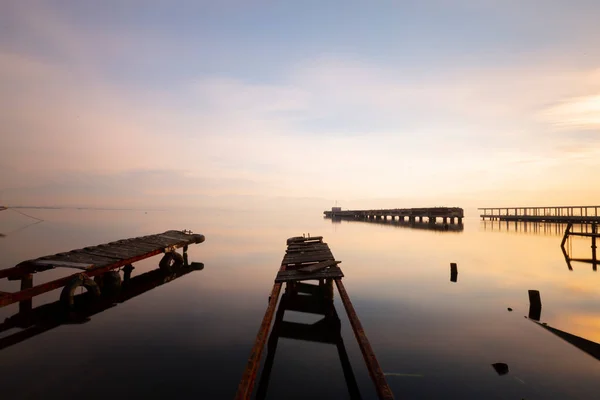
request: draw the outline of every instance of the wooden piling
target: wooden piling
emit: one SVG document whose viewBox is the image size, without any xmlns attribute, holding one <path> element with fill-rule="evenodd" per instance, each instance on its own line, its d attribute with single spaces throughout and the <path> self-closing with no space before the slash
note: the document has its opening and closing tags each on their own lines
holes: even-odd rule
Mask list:
<svg viewBox="0 0 600 400">
<path fill-rule="evenodd" d="M 457 280 L 458 272 L 457 265 L 456 263 L 452 263 L 450 264 L 451 274 L 451 279 L 450 277 L 451 282 L 455 282 L 456 284 Z"/>
<path fill-rule="evenodd" d="M 541 316 L 541 310 L 542 306 L 540 292 L 537 290 L 528 290 L 529 302 L 530 302 L 529 313 L 529 319 L 531 319 L 539 321 Z"/>
</svg>

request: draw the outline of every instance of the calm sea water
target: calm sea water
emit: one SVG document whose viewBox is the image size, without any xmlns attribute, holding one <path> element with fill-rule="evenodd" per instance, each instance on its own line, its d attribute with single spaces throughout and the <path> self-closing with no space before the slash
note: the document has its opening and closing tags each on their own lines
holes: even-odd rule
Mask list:
<svg viewBox="0 0 600 400">
<path fill-rule="evenodd" d="M 25 228 L 32 221 L 9 210 L 0 212 L 0 268 L 8 268 L 26 259 L 96 244 L 173 229 L 189 229 L 206 235 L 206 242 L 189 248 L 190 261 L 203 262 L 205 267 L 161 285 L 89 317 L 85 323 L 62 324 L 42 332 L 25 332 L 17 327 L 0 332 L 0 390 L 4 399 L 84 398 L 91 399 L 166 398 L 227 399 L 233 398 L 267 305 L 267 299 L 289 237 L 305 233 L 324 236 L 346 275 L 343 280 L 390 385 L 397 399 L 597 399 L 600 386 L 600 361 L 528 319 L 528 289 L 540 290 L 543 305 L 540 321 L 555 328 L 600 343 L 600 277 L 589 264 L 574 262 L 570 271 L 560 248 L 561 228 L 501 226 L 481 223 L 475 215 L 466 218 L 462 232 L 443 232 L 356 221 L 333 222 L 322 217 L 322 209 L 298 212 L 289 210 L 255 211 L 200 209 L 191 211 L 22 210 L 45 221 Z M 350 398 L 336 346 L 280 338 L 266 396 L 271 399 Z M 340 300 L 334 302 L 341 319 L 344 344 L 363 399 L 377 398 Z M 591 258 L 590 239 L 582 238 L 570 242 L 573 257 Z M 135 264 L 134 277 L 157 268 L 159 256 Z M 34 307 L 58 300 L 60 290 L 35 298 Z M 35 276 L 35 284 L 66 274 L 55 269 Z M 18 312 L 17 306 L 0 309 L 0 322 Z M 458 282 L 450 281 L 450 262 L 458 263 Z M 0 291 L 18 290 L 18 283 L 2 281 Z M 506 362 L 510 372 L 500 375 L 491 365 Z M 285 319 L 308 322 L 304 316 L 288 312 Z"/>
</svg>

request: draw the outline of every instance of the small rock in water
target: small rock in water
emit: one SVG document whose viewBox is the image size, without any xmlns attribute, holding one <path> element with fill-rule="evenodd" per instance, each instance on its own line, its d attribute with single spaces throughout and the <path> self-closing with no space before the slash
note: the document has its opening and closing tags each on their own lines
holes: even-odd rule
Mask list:
<svg viewBox="0 0 600 400">
<path fill-rule="evenodd" d="M 505 375 L 509 372 L 509 368 L 507 364 L 505 363 L 494 363 L 496 364 L 492 364 L 492 366 L 499 376 L 500 375 Z"/>
</svg>

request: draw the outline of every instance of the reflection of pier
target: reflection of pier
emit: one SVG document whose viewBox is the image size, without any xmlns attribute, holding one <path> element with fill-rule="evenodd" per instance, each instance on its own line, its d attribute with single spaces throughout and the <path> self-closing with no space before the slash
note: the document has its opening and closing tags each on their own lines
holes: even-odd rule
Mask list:
<svg viewBox="0 0 600 400">
<path fill-rule="evenodd" d="M 600 222 L 600 217 L 598 213 L 599 206 L 553 206 L 549 207 L 509 207 L 477 208 L 483 212 L 479 216 L 484 220 L 513 221 L 540 222 L 563 223 L 591 223 Z"/>
<path fill-rule="evenodd" d="M 563 236 L 568 223 L 549 223 L 537 222 L 484 220 L 480 222 L 480 226 L 484 231 L 513 233 L 524 234 L 550 236 Z M 592 224 L 572 224 L 571 232 L 584 233 L 591 233 L 592 229 Z"/>
<path fill-rule="evenodd" d="M 326 215 L 324 218 L 331 219 L 332 223 L 338 223 L 342 221 L 351 221 L 371 223 L 397 227 L 400 228 L 416 229 L 433 230 L 443 232 L 461 232 L 465 229 L 463 223 L 457 224 L 441 224 L 425 222 L 419 222 L 415 221 L 413 222 L 397 219 L 372 219 L 360 217 L 352 217 L 350 216 L 346 217 Z"/>
<path fill-rule="evenodd" d="M 131 278 L 131 269 L 125 269 L 122 284 L 111 287 L 109 291 L 105 284 L 106 289 L 100 297 L 92 297 L 88 292 L 74 296 L 75 307 L 70 310 L 65 308 L 63 303 L 59 301 L 43 305 L 27 311 L 22 311 L 6 319 L 0 326 L 0 333 L 11 329 L 20 328 L 21 330 L 8 336 L 0 338 L 0 350 L 16 344 L 43 333 L 64 324 L 79 324 L 89 322 L 91 316 L 95 315 L 162 285 L 177 279 L 194 271 L 203 269 L 203 263 L 192 263 L 188 266 L 186 254 L 183 266 L 167 268 L 159 268 Z"/>
<path fill-rule="evenodd" d="M 571 263 L 574 262 L 587 263 L 592 265 L 593 271 L 597 271 L 598 260 L 597 259 L 597 239 L 600 235 L 598 232 L 597 224 L 590 225 L 590 232 L 578 232 L 573 230 L 573 224 L 568 224 L 565 230 L 561 246 L 569 270 L 573 270 Z M 589 237 L 591 240 L 591 245 L 592 257 L 588 259 L 584 258 L 573 258 L 570 253 L 573 253 L 567 249 L 570 248 L 570 238 L 574 236 L 577 237 Z"/>
<path fill-rule="evenodd" d="M 395 220 L 413 222 L 422 222 L 426 220 L 431 224 L 435 224 L 440 218 L 444 224 L 448 223 L 452 224 L 456 223 L 461 224 L 464 217 L 464 212 L 462 208 L 452 207 L 417 208 L 395 209 L 358 210 L 343 210 L 339 207 L 333 207 L 331 211 L 324 211 L 325 217 L 334 217 L 351 218 L 371 220 Z"/>
<path fill-rule="evenodd" d="M 275 357 L 278 340 L 284 338 L 336 345 L 351 400 L 361 398 L 357 383 L 344 344 L 341 334 L 341 323 L 333 303 L 333 291 L 328 291 L 326 287 L 298 282 L 291 292 L 287 287 L 280 301 L 271 333 L 268 340 L 267 348 L 268 352 L 257 388 L 257 400 L 266 398 L 269 380 Z M 322 315 L 322 319 L 312 324 L 306 324 L 283 321 L 285 310 Z"/>
</svg>

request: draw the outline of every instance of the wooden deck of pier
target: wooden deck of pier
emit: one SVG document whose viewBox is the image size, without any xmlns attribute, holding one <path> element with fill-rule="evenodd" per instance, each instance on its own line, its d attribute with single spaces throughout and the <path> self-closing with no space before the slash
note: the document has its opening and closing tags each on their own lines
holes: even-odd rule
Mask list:
<svg viewBox="0 0 600 400">
<path fill-rule="evenodd" d="M 481 212 L 480 217 L 484 220 L 514 221 L 535 222 L 564 223 L 582 223 L 584 224 L 600 222 L 599 206 L 550 206 L 548 207 L 492 207 L 478 208 Z"/>
<path fill-rule="evenodd" d="M 283 313 L 286 309 L 303 312 L 328 313 L 327 303 L 329 299 L 333 299 L 333 283 L 335 283 L 344 306 L 370 375 L 380 399 L 390 399 L 394 398 L 348 295 L 342 281 L 343 274 L 329 248 L 322 237 L 295 237 L 287 240 L 287 250 L 274 281 L 267 308 L 237 390 L 235 399 L 251 399 L 263 351 L 279 300 L 283 282 L 287 286 L 277 313 Z M 268 381 L 271 360 L 267 359 L 266 368 L 263 372 L 257 397 L 264 397 L 266 389 L 264 381 Z M 277 323 L 283 317 L 278 315 L 271 338 L 281 336 L 281 328 Z M 351 396 L 355 395 L 353 379 L 345 372 Z M 321 298 L 309 298 L 298 293 L 310 293 L 314 295 L 317 290 L 321 293 Z M 292 336 L 309 328 L 296 326 L 295 332 L 289 331 Z M 318 286 L 305 283 L 310 280 L 318 282 Z M 341 362 L 345 363 L 344 356 L 340 354 Z M 271 350 L 270 357 L 274 357 L 274 349 Z"/>
<path fill-rule="evenodd" d="M 462 224 L 464 216 L 464 209 L 456 207 L 411 208 L 382 209 L 368 210 L 342 210 L 338 207 L 334 207 L 330 210 L 324 211 L 324 216 L 332 218 L 336 217 L 369 220 L 385 220 L 389 219 L 393 220 L 413 222 L 417 221 L 422 222 L 426 219 L 430 224 L 435 224 L 439 218 L 445 223 L 455 224 L 454 223 Z"/>
<path fill-rule="evenodd" d="M 99 289 L 91 279 L 121 267 L 130 266 L 135 262 L 160 254 L 165 253 L 163 260 L 168 264 L 171 259 L 178 260 L 182 256 L 176 257 L 175 249 L 182 248 L 185 253 L 189 244 L 202 243 L 205 239 L 203 235 L 184 231 L 171 230 L 163 233 L 121 240 L 117 241 L 56 254 L 25 261 L 12 268 L 0 270 L 0 279 L 21 280 L 21 290 L 12 293 L 0 292 L 0 308 L 18 302 L 23 308 L 31 308 L 31 298 L 58 288 L 64 288 L 60 298 L 67 298 L 73 295 L 65 292 L 79 286 L 84 286 L 89 290 L 99 293 Z M 78 272 L 49 282 L 34 286 L 33 281 L 34 274 L 54 268 L 65 268 L 74 269 Z"/>
</svg>

